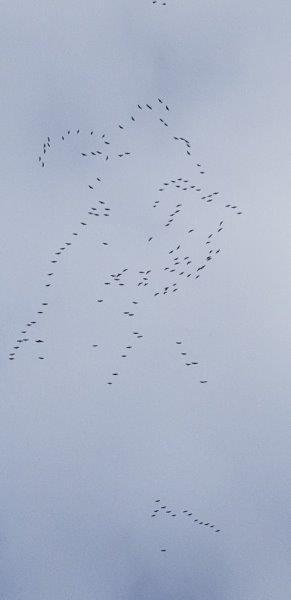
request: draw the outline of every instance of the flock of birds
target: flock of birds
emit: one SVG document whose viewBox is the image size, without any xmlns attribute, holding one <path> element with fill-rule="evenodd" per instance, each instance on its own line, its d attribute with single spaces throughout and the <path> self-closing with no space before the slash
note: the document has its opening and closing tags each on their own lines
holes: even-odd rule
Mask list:
<svg viewBox="0 0 291 600">
<path fill-rule="evenodd" d="M 152 246 L 159 237 L 169 231 L 174 231 L 189 203 L 198 201 L 201 206 L 210 207 L 219 203 L 219 209 L 226 209 L 237 215 L 241 215 L 242 211 L 235 203 L 222 204 L 218 190 L 208 190 L 204 184 L 206 170 L 200 161 L 194 160 L 191 142 L 185 137 L 174 135 L 168 119 L 170 108 L 162 98 L 158 98 L 152 103 L 137 104 L 134 111 L 129 116 L 126 122 L 116 123 L 111 136 L 91 129 L 85 132 L 87 148 L 83 147 L 80 153 L 81 160 L 91 160 L 98 171 L 87 183 L 88 194 L 93 194 L 86 213 L 82 216 L 69 236 L 64 237 L 60 246 L 54 249 L 46 272 L 41 299 L 35 313 L 22 327 L 9 353 L 9 360 L 14 362 L 20 349 L 30 343 L 36 344 L 38 361 L 47 358 L 45 339 L 37 333 L 38 326 L 49 310 L 51 293 L 54 287 L 55 276 L 61 265 L 62 259 L 93 222 L 101 224 L 104 218 L 112 218 L 113 212 L 112 207 L 102 197 L 102 186 L 107 175 L 102 172 L 105 165 L 132 158 L 132 150 L 121 141 L 123 133 L 135 128 L 141 114 L 149 114 L 165 131 L 168 136 L 168 142 L 178 144 L 185 159 L 195 171 L 195 182 L 192 177 L 174 177 L 162 182 L 156 189 L 156 199 L 152 205 L 153 209 L 166 212 L 166 218 L 161 220 L 158 230 L 145 233 L 142 244 Z M 128 335 L 119 351 L 120 365 L 114 365 L 106 380 L 107 386 L 113 386 L 120 374 L 122 362 L 130 356 L 147 335 L 138 324 L 138 312 L 141 305 L 152 307 L 152 302 L 163 312 L 160 302 L 164 302 L 167 296 L 185 293 L 185 286 L 197 281 L 204 275 L 221 254 L 221 239 L 225 226 L 224 217 L 218 219 L 215 226 L 206 235 L 202 244 L 204 258 L 198 261 L 189 250 L 189 242 L 198 230 L 196 223 L 189 222 L 182 237 L 173 244 L 165 237 L 166 250 L 162 265 L 150 264 L 137 269 L 128 264 L 109 272 L 104 282 L 104 291 L 95 300 L 102 320 L 102 307 L 107 303 L 109 290 L 127 289 L 126 304 L 119 317 L 128 321 Z M 69 129 L 53 142 L 52 137 L 47 136 L 37 160 L 42 169 L 47 165 L 49 154 L 58 142 L 63 143 L 74 136 L 81 140 L 82 135 L 79 128 L 74 130 Z M 200 367 L 196 354 L 185 349 L 185 343 L 179 338 L 175 342 L 179 358 L 186 368 L 194 369 L 194 376 L 201 385 L 208 384 L 208 378 L 196 375 Z M 151 517 L 165 515 L 177 518 L 178 513 L 161 504 L 159 499 L 155 501 L 158 507 L 153 510 Z M 216 529 L 214 525 L 195 516 L 192 520 L 194 524 L 207 527 L 218 533 L 221 529 Z M 173 208 L 169 210 L 169 195 L 180 195 Z M 99 240 L 100 246 L 107 249 L 113 244 L 107 238 Z M 179 514 L 191 517 L 194 513 L 186 509 L 180 509 Z M 98 339 L 93 341 L 92 348 L 102 350 Z M 106 232 L 106 221 L 100 228 Z"/>
<path fill-rule="evenodd" d="M 134 296 L 128 299 L 130 305 L 122 313 L 131 323 L 135 320 L 138 307 L 144 300 L 142 290 L 148 289 L 152 297 L 156 299 L 181 292 L 183 281 L 198 280 L 221 253 L 220 238 L 224 228 L 224 218 L 217 222 L 216 228 L 207 234 L 204 242 L 206 250 L 202 263 L 197 263 L 191 255 L 183 250 L 183 244 L 187 237 L 195 234 L 197 227 L 191 225 L 185 231 L 184 238 L 174 246 L 168 248 L 166 264 L 158 269 L 150 264 L 134 273 L 128 265 L 110 274 L 104 284 L 107 288 L 127 286 L 126 276 L 130 275 L 132 284 L 136 289 Z M 92 128 L 87 135 L 92 141 L 91 148 L 83 149 L 80 154 L 82 159 L 97 160 L 99 174 L 87 184 L 89 191 L 98 193 L 96 201 L 90 202 L 86 216 L 80 219 L 79 223 L 71 234 L 53 253 L 50 260 L 51 269 L 47 270 L 46 279 L 43 285 L 45 291 L 34 316 L 23 325 L 9 354 L 9 360 L 14 361 L 19 350 L 30 342 L 37 344 L 42 351 L 37 354 L 39 360 L 45 360 L 44 346 L 46 340 L 32 334 L 49 308 L 49 294 L 54 286 L 54 279 L 64 254 L 68 253 L 75 241 L 89 226 L 89 219 L 108 218 L 112 215 L 111 207 L 100 197 L 103 179 L 102 170 L 102 162 L 129 159 L 132 153 L 128 148 L 115 152 L 111 151 L 112 139 L 103 132 L 99 133 Z M 162 98 L 158 98 L 154 103 L 137 104 L 136 109 L 129 117 L 127 123 L 116 123 L 115 128 L 121 135 L 130 128 L 135 127 L 140 113 L 146 112 L 157 118 L 161 126 L 167 128 L 169 139 L 180 144 L 184 155 L 201 179 L 205 176 L 205 169 L 200 162 L 193 161 L 191 142 L 186 137 L 173 135 L 170 129 L 168 119 L 170 108 Z M 200 202 L 209 206 L 216 201 L 219 191 L 207 192 L 200 181 L 195 183 L 188 178 L 177 177 L 163 182 L 158 186 L 157 191 L 161 198 L 157 198 L 152 206 L 156 209 L 165 203 L 165 193 L 173 191 L 182 194 L 198 195 Z M 182 215 L 186 203 L 182 195 L 160 228 L 174 228 L 176 222 Z M 44 168 L 53 145 L 50 135 L 48 136 L 38 157 L 39 164 Z M 121 350 L 120 357 L 124 360 L 135 347 L 130 337 Z M 67 137 L 80 136 L 80 129 L 73 130 L 68 129 L 58 140 L 63 143 Z M 144 333 L 130 327 L 129 335 L 134 337 L 135 344 L 144 337 Z M 119 374 L 118 368 L 114 368 L 107 381 L 110 386 Z M 199 362 L 189 359 L 184 351 L 180 355 L 185 358 L 185 366 L 194 366 Z M 153 233 L 145 237 L 144 244 L 153 244 L 157 235 Z M 242 212 L 235 204 L 225 204 L 224 208 L 231 209 L 241 216 Z M 100 307 L 106 299 L 102 296 L 95 299 Z M 102 246 L 110 246 L 109 241 L 101 241 Z M 200 383 L 207 383 L 206 378 L 200 378 Z M 93 348 L 99 347 L 99 343 L 92 343 Z"/>
<path fill-rule="evenodd" d="M 173 518 L 186 517 L 190 517 L 189 522 L 196 526 L 196 525 L 206 527 L 213 532 L 218 533 L 221 531 L 216 525 L 212 523 L 208 520 L 202 520 L 196 516 L 193 510 L 182 508 L 183 509 L 174 510 L 165 504 L 162 503 L 160 499 L 156 499 L 150 514 L 150 518 L 163 518 L 168 517 Z M 161 552 L 165 552 L 168 550 L 165 548 L 161 548 Z"/>
</svg>

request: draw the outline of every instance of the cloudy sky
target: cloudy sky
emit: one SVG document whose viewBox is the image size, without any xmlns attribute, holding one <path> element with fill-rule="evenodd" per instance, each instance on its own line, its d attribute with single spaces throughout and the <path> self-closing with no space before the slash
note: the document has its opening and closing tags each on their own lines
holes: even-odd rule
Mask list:
<svg viewBox="0 0 291 600">
<path fill-rule="evenodd" d="M 151 0 L 18 1 L 2 3 L 1 36 L 1 165 L 1 257 L 1 599 L 6 600 L 254 600 L 290 599 L 290 435 L 290 230 L 290 41 L 291 9 L 287 2 L 167 0 L 167 6 L 152 5 Z M 181 243 L 181 256 L 189 255 L 196 267 L 205 261 L 206 241 L 213 232 L 212 252 L 221 251 L 198 279 L 178 276 L 178 293 L 152 295 L 168 283 L 163 268 L 170 263 L 168 251 Z M 160 184 L 180 177 L 218 196 L 212 204 L 201 202 L 199 193 L 173 188 L 159 193 Z M 104 145 L 102 134 L 110 141 L 110 160 L 80 156 Z M 8 357 L 27 322 L 38 320 L 11 362 Z M 109 275 L 125 268 L 124 287 L 104 287 Z M 87 214 L 101 200 L 111 209 L 110 219 Z M 160 513 L 150 518 L 156 498 L 173 510 L 176 518 Z M 151 270 L 149 287 L 137 287 L 138 270 Z M 48 135 L 52 141 L 42 169 L 38 159 Z M 180 201 L 184 207 L 167 230 L 163 226 Z M 197 366 L 186 368 L 177 339 Z M 185 142 L 174 142 L 173 134 L 191 141 L 191 159 L 185 155 Z M 221 529 L 219 533 L 193 523 L 194 516 Z M 54 266 L 50 262 L 66 241 L 72 242 Z M 132 309 L 132 300 L 140 301 L 132 322 L 122 313 Z M 134 346 L 126 360 L 120 357 L 128 343 Z M 45 288 L 50 270 L 55 272 L 50 288 Z M 136 329 L 145 337 L 135 341 L 132 331 Z M 119 373 L 111 387 L 107 385 L 116 369 Z M 183 509 L 193 512 L 193 517 L 184 517 Z M 43 316 L 36 314 L 47 300 Z M 225 208 L 226 204 L 238 206 L 239 211 Z M 35 339 L 46 340 L 40 349 Z M 224 231 L 216 233 L 221 219 Z M 170 109 L 158 104 L 159 96 Z M 204 175 L 193 164 L 201 163 Z M 126 150 L 132 154 L 118 159 Z"/>
</svg>

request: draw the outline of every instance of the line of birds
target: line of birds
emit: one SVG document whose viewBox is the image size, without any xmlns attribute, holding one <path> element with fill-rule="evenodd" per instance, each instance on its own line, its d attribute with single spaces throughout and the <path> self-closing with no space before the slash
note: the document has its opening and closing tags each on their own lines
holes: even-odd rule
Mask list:
<svg viewBox="0 0 291 600">
<path fill-rule="evenodd" d="M 150 518 L 162 517 L 166 516 L 174 518 L 181 517 L 181 516 L 190 517 L 190 521 L 188 521 L 194 525 L 197 525 L 207 527 L 214 532 L 218 534 L 222 530 L 208 520 L 205 521 L 195 515 L 194 511 L 189 509 L 181 508 L 178 510 L 174 510 L 166 505 L 165 503 L 161 503 L 161 499 L 155 499 L 153 507 L 150 513 Z M 161 548 L 161 552 L 166 552 L 167 548 Z"/>
<path fill-rule="evenodd" d="M 125 156 L 127 157 L 132 154 L 127 150 L 120 151 L 116 154 L 110 155 L 108 147 L 112 144 L 112 139 L 103 132 L 103 133 L 96 132 L 93 128 L 88 131 L 90 136 L 97 136 L 100 145 L 104 144 L 106 147 L 106 152 L 100 150 L 100 148 L 81 152 L 81 157 L 91 157 L 95 156 L 101 158 L 106 162 L 111 159 L 121 158 Z M 45 155 L 51 147 L 51 138 L 49 135 L 43 144 L 42 151 L 38 157 L 38 161 L 43 168 L 45 165 Z M 126 125 L 120 123 L 115 125 L 115 129 L 117 128 L 119 132 L 128 130 L 126 129 L 135 124 L 137 120 L 137 115 L 131 115 Z M 139 111 L 150 111 L 153 115 L 154 105 L 146 103 L 143 105 L 137 104 L 136 108 Z M 68 129 L 65 134 L 62 134 L 60 138 L 63 142 L 69 135 L 71 139 L 73 134 L 80 135 L 80 128 L 75 130 Z M 157 98 L 158 105 L 168 111 L 170 110 L 168 105 L 160 98 Z M 168 127 L 168 124 L 159 116 L 159 121 Z"/>
</svg>

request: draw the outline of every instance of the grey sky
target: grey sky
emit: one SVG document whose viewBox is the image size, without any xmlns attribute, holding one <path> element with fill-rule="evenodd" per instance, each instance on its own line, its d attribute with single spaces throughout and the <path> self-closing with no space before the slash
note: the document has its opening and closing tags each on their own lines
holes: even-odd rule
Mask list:
<svg viewBox="0 0 291 600">
<path fill-rule="evenodd" d="M 169 0 L 166 7 L 153 6 L 150 0 L 129 0 L 41 3 L 28 1 L 2 4 L 1 35 L 2 123 L 1 340 L 1 599 L 6 600 L 177 600 L 243 600 L 290 599 L 290 483 L 288 426 L 290 422 L 290 199 L 290 6 L 285 3 Z M 215 229 L 220 218 L 225 219 L 220 255 L 198 281 L 181 285 L 181 293 L 157 301 L 148 292 L 134 325 L 145 335 L 140 345 L 122 365 L 119 351 L 129 339 L 128 321 L 122 318 L 136 285 L 132 273 L 146 266 L 152 268 L 155 285 L 170 248 L 192 224 L 196 233 L 184 240 L 183 250 L 200 264 L 207 234 Z M 182 198 L 179 191 L 158 195 L 160 183 L 180 176 L 198 183 L 197 173 L 158 122 L 159 109 L 141 115 L 131 131 L 122 138 L 115 125 L 128 121 L 137 104 L 156 103 L 159 95 L 170 105 L 169 130 L 192 141 L 193 159 L 204 165 L 207 191 L 220 190 L 217 203 L 208 210 L 184 195 L 185 209 L 169 237 L 160 231 L 166 215 Z M 88 206 L 100 196 L 87 186 L 100 173 L 95 162 L 80 158 L 80 151 L 91 149 L 90 129 L 106 132 L 115 151 L 129 149 L 133 154 L 122 162 L 103 162 L 100 195 L 112 209 L 112 219 L 88 220 Z M 49 309 L 34 333 L 45 339 L 44 361 L 38 361 L 39 350 L 33 342 L 26 345 L 12 362 L 7 359 L 18 333 L 49 296 Z M 62 259 L 51 290 L 43 288 L 53 252 L 67 240 L 83 218 L 89 223 Z M 130 269 L 126 291 L 104 289 L 106 275 L 128 265 Z M 179 513 L 183 507 L 221 527 L 220 535 L 194 525 Z M 199 365 L 191 375 L 178 358 L 176 340 L 180 338 Z M 149 518 L 155 497 L 177 511 L 179 518 Z M 36 160 L 48 134 L 53 141 L 44 170 Z M 121 372 L 111 390 L 105 383 L 115 367 Z M 239 206 L 244 214 L 238 217 L 223 207 L 227 202 Z M 71 134 L 61 143 L 61 134 L 80 127 L 80 137 Z M 155 212 L 151 207 L 157 198 L 161 205 Z M 106 296 L 103 307 L 95 301 Z M 145 240 L 153 233 L 151 246 Z"/>
</svg>

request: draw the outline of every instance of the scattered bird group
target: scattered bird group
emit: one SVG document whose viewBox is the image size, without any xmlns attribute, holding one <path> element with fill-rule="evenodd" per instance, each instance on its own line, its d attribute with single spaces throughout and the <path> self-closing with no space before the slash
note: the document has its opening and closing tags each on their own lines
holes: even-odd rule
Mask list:
<svg viewBox="0 0 291 600">
<path fill-rule="evenodd" d="M 103 290 L 96 298 L 99 319 L 103 320 L 103 308 L 113 290 L 124 290 L 126 298 L 120 317 L 128 325 L 127 336 L 119 352 L 120 363 L 113 365 L 105 383 L 111 387 L 119 378 L 124 362 L 140 345 L 145 336 L 140 330 L 139 315 L 140 306 L 159 306 L 159 299 L 163 302 L 174 294 L 184 293 L 185 287 L 203 276 L 221 252 L 221 235 L 224 229 L 224 218 L 220 218 L 207 234 L 202 243 L 202 260 L 193 250 L 193 241 L 200 225 L 191 216 L 181 236 L 181 225 L 187 211 L 199 206 L 228 209 L 237 215 L 242 215 L 242 211 L 236 204 L 229 203 L 221 206 L 219 192 L 206 190 L 205 179 L 206 170 L 201 161 L 193 158 L 193 150 L 190 140 L 184 136 L 173 135 L 168 117 L 170 110 L 162 98 L 157 98 L 155 102 L 138 104 L 125 121 L 115 123 L 111 136 L 93 129 L 85 133 L 86 147 L 79 129 L 68 129 L 59 138 L 61 145 L 76 135 L 82 142 L 81 159 L 91 159 L 93 168 L 97 165 L 97 171 L 87 184 L 87 191 L 90 196 L 90 203 L 85 217 L 81 217 L 77 226 L 59 247 L 55 249 L 50 259 L 51 267 L 47 270 L 43 284 L 44 292 L 35 314 L 21 329 L 9 354 L 9 360 L 14 361 L 19 350 L 30 342 L 36 345 L 36 358 L 43 361 L 46 357 L 46 341 L 43 336 L 33 332 L 47 313 L 49 305 L 49 295 L 53 289 L 56 276 L 64 255 L 68 255 L 78 236 L 88 229 L 89 222 L 100 224 L 99 251 L 109 252 L 114 243 L 108 239 L 104 218 L 112 217 L 113 210 L 101 196 L 102 186 L 106 178 L 105 165 L 115 165 L 115 161 L 130 160 L 134 154 L 122 143 L 122 136 L 129 131 L 135 130 L 141 117 L 156 119 L 167 135 L 169 144 L 177 143 L 189 165 L 195 172 L 195 182 L 190 175 L 168 178 L 152 192 L 158 194 L 152 205 L 160 222 L 152 232 L 147 231 L 141 241 L 156 256 L 157 243 L 163 235 L 167 246 L 161 265 L 157 266 L 156 261 L 136 269 L 131 264 L 113 270 L 107 274 Z M 151 515 L 153 519 L 169 517 L 174 519 L 187 517 L 189 524 L 202 526 L 218 534 L 221 530 L 209 520 L 202 519 L 186 507 L 175 511 L 156 498 Z M 195 377 L 200 368 L 196 354 L 187 352 L 183 340 L 177 339 L 176 343 L 179 360 Z M 54 145 L 51 137 L 47 136 L 37 161 L 43 169 Z M 180 227 L 179 238 L 173 243 L 169 236 Z M 99 340 L 95 338 L 92 348 L 102 350 Z M 207 384 L 209 380 L 201 376 L 197 378 L 201 385 Z M 166 2 L 153 0 L 153 4 L 166 6 Z M 168 208 L 174 196 L 174 206 Z M 168 550 L 161 546 L 160 551 L 164 553 Z M 161 314 L 165 310 L 161 305 Z M 200 183 L 203 176 L 203 187 Z"/>
<path fill-rule="evenodd" d="M 197 179 L 205 176 L 206 170 L 199 159 L 193 160 L 193 152 L 190 140 L 186 136 L 173 135 L 168 118 L 170 107 L 160 96 L 154 102 L 138 104 L 125 121 L 116 123 L 110 136 L 103 131 L 97 131 L 93 128 L 83 134 L 90 143 L 86 142 L 87 147 L 80 152 L 81 158 L 97 160 L 98 172 L 87 184 L 89 192 L 97 195 L 96 201 L 91 200 L 86 217 L 81 219 L 69 238 L 53 253 L 50 263 L 54 265 L 54 270 L 47 272 L 44 284 L 45 294 L 35 315 L 22 329 L 9 355 L 11 361 L 15 360 L 17 352 L 26 342 L 33 341 L 45 349 L 45 339 L 34 339 L 31 327 L 37 327 L 48 309 L 49 303 L 48 293 L 54 288 L 54 283 L 63 255 L 67 254 L 77 236 L 88 229 L 89 223 L 88 218 L 99 217 L 96 223 L 100 223 L 100 218 L 112 216 L 112 209 L 101 196 L 102 185 L 106 176 L 103 168 L 108 162 L 113 165 L 115 160 L 131 158 L 132 152 L 127 148 L 121 150 L 122 136 L 136 127 L 142 114 L 147 114 L 165 128 L 169 143 L 173 140 L 182 146 L 185 158 L 190 162 L 190 167 L 195 169 Z M 148 265 L 135 272 L 128 266 L 110 273 L 103 284 L 108 290 L 136 287 L 130 294 L 122 314 L 129 320 L 128 336 L 134 335 L 136 340 L 142 340 L 144 335 L 137 331 L 131 332 L 131 322 L 138 318 L 136 311 L 139 305 L 150 302 L 152 298 L 165 298 L 171 294 L 178 294 L 184 291 L 183 282 L 200 279 L 201 273 L 205 274 L 210 265 L 221 251 L 216 242 L 224 227 L 224 220 L 220 219 L 216 228 L 208 233 L 205 242 L 206 250 L 203 261 L 198 261 L 182 248 L 187 238 L 199 230 L 197 223 L 190 222 L 184 232 L 184 236 L 173 246 L 168 249 L 164 266 L 158 267 L 154 264 Z M 197 199 L 207 206 L 215 205 L 219 192 L 213 191 L 209 193 L 199 181 L 193 182 L 191 177 L 178 176 L 165 180 L 158 188 L 158 193 L 164 195 L 154 201 L 153 207 L 161 210 L 161 197 L 167 206 L 166 198 L 181 192 L 188 195 L 179 197 L 165 221 L 161 222 L 160 229 L 147 235 L 144 240 L 154 251 L 158 240 L 162 233 L 163 229 L 175 231 L 177 219 L 181 219 L 184 212 L 197 204 Z M 46 164 L 48 156 L 57 141 L 53 142 L 51 136 L 47 136 L 37 160 L 43 169 Z M 59 139 L 61 145 L 75 136 L 84 144 L 81 129 L 66 129 Z M 137 345 L 130 342 L 129 336 L 120 351 L 120 358 L 125 359 Z M 196 366 L 198 362 L 181 349 L 181 356 L 186 367 Z M 113 368 L 107 384 L 112 386 L 120 371 L 120 366 Z M 100 307 L 106 303 L 108 296 L 102 294 L 95 299 Z M 99 244 L 105 248 L 110 247 L 113 243 L 104 239 Z M 223 208 L 238 209 L 237 205 L 227 204 Z M 43 361 L 46 356 L 44 351 L 36 356 Z M 92 348 L 99 348 L 101 344 L 93 343 Z M 203 378 L 199 383 L 206 384 L 208 380 Z M 238 215 L 242 214 L 242 210 L 235 210 Z M 119 149 L 114 150 L 117 142 Z"/>
</svg>

